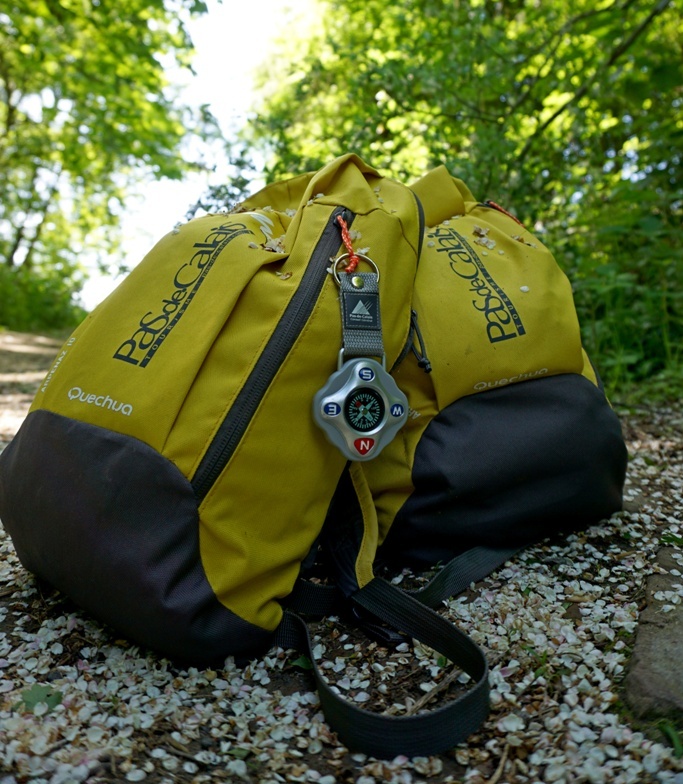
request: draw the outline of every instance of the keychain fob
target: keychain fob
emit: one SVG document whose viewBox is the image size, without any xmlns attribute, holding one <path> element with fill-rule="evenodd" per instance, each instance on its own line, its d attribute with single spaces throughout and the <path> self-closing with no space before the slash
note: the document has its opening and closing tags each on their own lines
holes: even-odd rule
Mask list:
<svg viewBox="0 0 683 784">
<path fill-rule="evenodd" d="M 373 359 L 363 357 L 349 360 L 340 365 L 339 370 L 331 375 L 327 382 L 314 396 L 313 411 L 315 421 L 321 427 L 329 441 L 338 448 L 349 460 L 362 461 L 373 459 L 394 437 L 407 420 L 408 412 L 407 399 L 394 380 L 380 363 Z"/>
</svg>

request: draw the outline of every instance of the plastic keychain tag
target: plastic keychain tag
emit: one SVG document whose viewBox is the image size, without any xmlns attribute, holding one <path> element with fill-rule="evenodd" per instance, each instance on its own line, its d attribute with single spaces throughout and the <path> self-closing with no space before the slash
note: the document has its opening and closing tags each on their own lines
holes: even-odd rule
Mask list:
<svg viewBox="0 0 683 784">
<path fill-rule="evenodd" d="M 408 414 L 408 400 L 381 364 L 370 358 L 357 358 L 343 363 L 340 368 L 314 396 L 313 412 L 315 420 L 330 441 L 350 460 L 363 461 L 372 459 L 393 439 L 399 429 L 405 424 Z"/>
</svg>

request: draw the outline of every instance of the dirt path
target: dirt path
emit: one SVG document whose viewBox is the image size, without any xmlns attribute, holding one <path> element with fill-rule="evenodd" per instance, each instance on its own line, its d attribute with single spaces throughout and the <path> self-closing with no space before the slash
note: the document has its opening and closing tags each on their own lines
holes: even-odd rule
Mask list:
<svg viewBox="0 0 683 784">
<path fill-rule="evenodd" d="M 36 392 L 63 341 L 47 337 L 0 330 L 0 449 L 8 443 L 16 432 L 26 414 Z"/>
</svg>

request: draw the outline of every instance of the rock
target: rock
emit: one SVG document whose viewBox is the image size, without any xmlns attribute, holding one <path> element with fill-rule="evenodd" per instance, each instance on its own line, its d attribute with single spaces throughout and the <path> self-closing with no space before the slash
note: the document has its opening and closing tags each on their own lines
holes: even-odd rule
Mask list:
<svg viewBox="0 0 683 784">
<path fill-rule="evenodd" d="M 676 586 L 683 583 L 683 577 L 670 574 L 671 570 L 683 573 L 683 567 L 672 555 L 681 552 L 671 548 L 663 548 L 658 552 L 657 563 L 668 573 L 651 575 L 647 583 L 647 606 L 640 616 L 633 654 L 625 682 L 625 697 L 637 718 L 661 718 L 668 717 L 679 719 L 683 716 L 683 669 L 680 665 L 680 658 L 683 651 L 683 602 L 674 605 L 673 611 L 665 612 L 663 608 L 673 602 L 662 596 L 662 592 L 677 592 Z"/>
<path fill-rule="evenodd" d="M 638 494 L 634 496 L 629 498 L 625 498 L 623 505 L 623 510 L 632 513 L 637 513 L 641 511 L 643 507 L 646 500 L 642 494 Z"/>
</svg>

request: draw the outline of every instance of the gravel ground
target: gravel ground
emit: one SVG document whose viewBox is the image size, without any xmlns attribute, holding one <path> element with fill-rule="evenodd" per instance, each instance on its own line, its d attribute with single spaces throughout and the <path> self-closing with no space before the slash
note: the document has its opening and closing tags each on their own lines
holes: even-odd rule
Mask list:
<svg viewBox="0 0 683 784">
<path fill-rule="evenodd" d="M 625 409 L 618 406 L 631 454 L 625 511 L 589 531 L 531 548 L 440 610 L 484 647 L 491 666 L 492 710 L 487 723 L 466 743 L 441 756 L 383 761 L 352 753 L 339 744 L 323 720 L 306 660 L 296 653 L 277 650 L 241 669 L 229 658 L 221 670 L 183 670 L 121 639 L 83 614 L 65 598 L 37 582 L 20 567 L 8 537 L 0 531 L 0 784 L 88 782 L 314 782 L 318 784 L 392 782 L 465 782 L 472 784 L 683 782 L 683 758 L 676 757 L 678 738 L 668 723 L 668 736 L 653 722 L 636 724 L 623 700 L 623 687 L 639 618 L 647 603 L 646 580 L 664 569 L 655 557 L 664 544 L 670 552 L 672 589 L 658 597 L 657 611 L 668 617 L 681 612 L 683 592 L 683 407 Z M 315 649 L 329 678 L 352 701 L 399 714 L 417 711 L 435 695 L 441 699 L 467 687 L 434 652 L 406 642 L 393 651 L 380 647 L 334 618 L 315 625 Z M 58 344 L 47 339 L 0 333 L 0 448 L 8 442 L 23 416 Z M 407 573 L 394 578 L 405 585 L 416 580 Z"/>
</svg>

